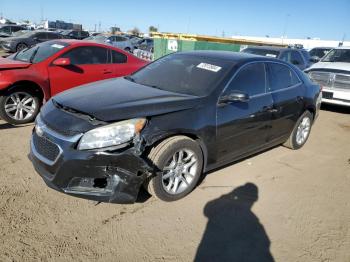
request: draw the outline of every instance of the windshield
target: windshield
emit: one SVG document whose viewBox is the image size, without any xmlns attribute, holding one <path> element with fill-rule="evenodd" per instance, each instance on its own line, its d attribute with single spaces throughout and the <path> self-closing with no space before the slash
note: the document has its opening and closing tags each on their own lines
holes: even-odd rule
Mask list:
<svg viewBox="0 0 350 262">
<path fill-rule="evenodd" d="M 162 58 L 154 62 L 125 79 L 144 85 L 167 91 L 198 96 L 204 96 L 210 94 L 216 87 L 219 82 L 226 74 L 233 65 L 233 63 L 229 61 L 212 59 L 192 55 L 182 54 L 173 54 Z"/>
<path fill-rule="evenodd" d="M 330 50 L 331 49 L 323 49 L 319 48 L 315 48 L 313 49 L 309 52 L 309 53 L 311 57 L 315 57 L 313 56 L 320 58 L 321 58 L 327 54 Z"/>
<path fill-rule="evenodd" d="M 247 48 L 242 51 L 242 52 L 252 54 L 264 56 L 270 57 L 274 57 L 275 58 L 279 56 L 280 52 L 278 51 L 265 49 L 251 48 Z"/>
<path fill-rule="evenodd" d="M 55 41 L 51 42 L 47 42 L 40 44 L 28 49 L 23 50 L 17 53 L 15 56 L 11 57 L 14 60 L 33 63 L 38 63 L 46 59 L 59 51 L 64 48 L 68 46 L 68 44 L 63 42 Z"/>
<path fill-rule="evenodd" d="M 350 49 L 332 49 L 322 60 L 322 62 L 350 62 Z"/>
</svg>

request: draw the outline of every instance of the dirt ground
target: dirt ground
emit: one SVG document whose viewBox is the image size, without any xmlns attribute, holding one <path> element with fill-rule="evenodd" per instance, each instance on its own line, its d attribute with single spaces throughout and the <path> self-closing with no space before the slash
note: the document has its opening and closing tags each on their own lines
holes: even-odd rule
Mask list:
<svg viewBox="0 0 350 262">
<path fill-rule="evenodd" d="M 292 151 L 283 147 L 278 147 L 208 174 L 200 185 L 185 199 L 171 203 L 160 202 L 143 194 L 139 202 L 133 205 L 97 204 L 91 201 L 70 197 L 47 188 L 42 180 L 34 171 L 28 158 L 30 134 L 33 126 L 12 127 L 0 119 L 0 261 L 193 261 L 196 257 L 196 261 L 280 261 L 285 262 L 308 261 L 329 261 L 350 262 L 350 110 L 334 107 L 326 107 L 321 112 L 319 118 L 314 126 L 308 143 L 299 151 Z"/>
</svg>

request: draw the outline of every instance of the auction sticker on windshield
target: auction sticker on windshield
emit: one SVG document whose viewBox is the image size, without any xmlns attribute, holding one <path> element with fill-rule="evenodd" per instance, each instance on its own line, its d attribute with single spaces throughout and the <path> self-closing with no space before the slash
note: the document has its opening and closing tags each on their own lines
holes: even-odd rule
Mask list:
<svg viewBox="0 0 350 262">
<path fill-rule="evenodd" d="M 199 63 L 201 64 L 197 65 L 197 68 L 199 68 L 207 70 L 214 72 L 217 72 L 221 70 L 221 67 L 219 66 L 214 65 L 206 63 Z"/>
<path fill-rule="evenodd" d="M 54 44 L 50 46 L 54 48 L 61 49 L 65 47 L 65 46 L 57 44 Z"/>
</svg>

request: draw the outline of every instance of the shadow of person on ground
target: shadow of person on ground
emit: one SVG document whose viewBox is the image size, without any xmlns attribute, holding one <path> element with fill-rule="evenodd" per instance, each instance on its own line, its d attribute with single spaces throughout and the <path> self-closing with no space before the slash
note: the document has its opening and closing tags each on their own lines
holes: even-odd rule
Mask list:
<svg viewBox="0 0 350 262">
<path fill-rule="evenodd" d="M 251 210 L 253 205 L 258 199 L 258 189 L 256 185 L 252 183 L 247 183 L 244 185 L 236 188 L 231 192 L 216 199 L 208 203 L 204 209 L 204 214 L 208 219 L 208 223 L 195 257 L 196 262 L 208 261 L 253 262 L 270 262 L 274 260 L 270 252 L 270 241 L 264 229 L 259 220 Z"/>
</svg>

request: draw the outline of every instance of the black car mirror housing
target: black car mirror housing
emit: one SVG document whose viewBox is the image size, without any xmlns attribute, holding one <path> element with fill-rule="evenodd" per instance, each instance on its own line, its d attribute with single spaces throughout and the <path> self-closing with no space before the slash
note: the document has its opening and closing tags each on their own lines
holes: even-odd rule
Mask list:
<svg viewBox="0 0 350 262">
<path fill-rule="evenodd" d="M 219 105 L 223 105 L 228 104 L 235 102 L 245 102 L 249 101 L 249 96 L 247 93 L 239 92 L 232 92 L 232 93 L 225 95 L 221 97 L 220 97 L 219 101 Z"/>
</svg>

